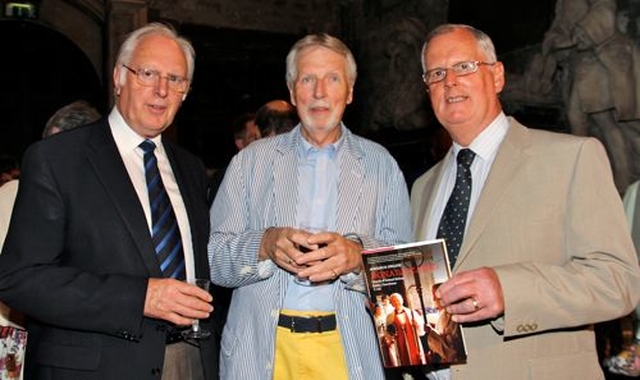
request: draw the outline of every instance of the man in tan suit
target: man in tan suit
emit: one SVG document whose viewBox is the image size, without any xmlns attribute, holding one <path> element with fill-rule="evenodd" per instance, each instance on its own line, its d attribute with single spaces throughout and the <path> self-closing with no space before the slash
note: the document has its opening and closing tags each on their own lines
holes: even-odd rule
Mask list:
<svg viewBox="0 0 640 380">
<path fill-rule="evenodd" d="M 455 321 L 462 324 L 468 352 L 468 363 L 426 374 L 431 379 L 513 380 L 518 379 L 604 379 L 598 362 L 592 324 L 622 316 L 632 311 L 640 296 L 640 273 L 634 247 L 629 234 L 621 201 L 613 182 L 610 165 L 603 147 L 598 140 L 531 129 L 504 115 L 498 96 L 505 84 L 504 67 L 496 58 L 495 48 L 487 35 L 471 27 L 462 25 L 442 25 L 427 36 L 422 55 L 425 85 L 437 118 L 451 136 L 454 144 L 444 159 L 416 181 L 412 189 L 412 205 L 417 239 L 436 238 L 444 210 L 456 181 L 456 154 L 465 147 L 476 153 L 470 168 L 471 185 L 464 237 L 455 261 L 452 278 L 441 286 L 436 295 Z M 447 245 L 456 246 L 452 238 Z"/>
</svg>

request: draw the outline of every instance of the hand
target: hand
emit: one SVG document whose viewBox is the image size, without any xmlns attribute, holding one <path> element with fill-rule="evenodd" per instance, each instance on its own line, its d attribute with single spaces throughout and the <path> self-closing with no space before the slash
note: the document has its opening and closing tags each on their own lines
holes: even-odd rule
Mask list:
<svg viewBox="0 0 640 380">
<path fill-rule="evenodd" d="M 358 272 L 362 266 L 361 252 L 363 248 L 358 244 L 334 232 L 323 232 L 315 234 L 311 234 L 303 230 L 286 227 L 274 227 L 266 230 L 262 239 L 259 260 L 270 259 L 277 265 L 290 272 L 294 273 L 303 278 L 308 278 L 313 282 L 320 282 L 337 278 L 342 274 L 353 271 Z M 308 249 L 308 253 L 303 253 L 300 249 L 302 247 Z"/>
<path fill-rule="evenodd" d="M 321 246 L 319 249 L 304 254 L 296 259 L 297 264 L 304 267 L 298 274 L 301 277 L 308 278 L 313 282 L 319 282 L 336 279 L 343 274 L 351 272 L 359 273 L 362 266 L 362 258 L 361 254 L 363 247 L 354 241 L 350 240 L 335 232 L 325 232 L 312 235 L 307 239 L 309 244 Z"/>
<path fill-rule="evenodd" d="M 295 273 L 300 267 L 296 264 L 295 259 L 304 254 L 300 249 L 302 247 L 306 250 L 314 250 L 320 247 L 316 245 L 311 245 L 306 242 L 310 235 L 308 232 L 301 230 L 288 227 L 271 227 L 264 232 L 259 253 L 259 260 L 265 260 L 269 259 L 277 265 L 288 271 Z"/>
<path fill-rule="evenodd" d="M 145 300 L 144 311 L 144 315 L 147 317 L 165 320 L 179 326 L 184 326 L 192 324 L 195 319 L 207 319 L 213 310 L 211 294 L 195 286 L 182 281 L 166 278 L 149 278 Z"/>
<path fill-rule="evenodd" d="M 452 320 L 459 323 L 472 322 L 496 318 L 504 313 L 504 301 L 502 289 L 496 272 L 492 268 L 484 267 L 478 269 L 457 273 L 450 279 L 441 285 L 436 292 L 436 296 L 446 311 L 452 315 Z"/>
</svg>

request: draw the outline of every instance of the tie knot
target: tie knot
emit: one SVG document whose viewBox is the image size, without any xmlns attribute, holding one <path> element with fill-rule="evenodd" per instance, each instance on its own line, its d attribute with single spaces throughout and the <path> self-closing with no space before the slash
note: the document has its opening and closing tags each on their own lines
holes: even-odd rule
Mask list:
<svg viewBox="0 0 640 380">
<path fill-rule="evenodd" d="M 468 169 L 471 165 L 475 157 L 475 153 L 470 149 L 463 149 L 458 152 L 457 157 L 457 163 L 464 166 L 464 167 Z"/>
<path fill-rule="evenodd" d="M 140 143 L 139 146 L 143 151 L 145 154 L 153 151 L 156 147 L 155 143 L 152 141 L 148 139 Z"/>
</svg>

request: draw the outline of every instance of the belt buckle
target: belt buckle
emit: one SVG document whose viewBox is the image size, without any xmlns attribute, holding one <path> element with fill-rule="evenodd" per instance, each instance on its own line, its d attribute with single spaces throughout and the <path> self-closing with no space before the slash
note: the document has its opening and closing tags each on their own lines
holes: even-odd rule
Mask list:
<svg viewBox="0 0 640 380">
<path fill-rule="evenodd" d="M 179 330 L 175 330 L 168 333 L 165 339 L 165 344 L 168 345 L 181 342 L 184 341 L 184 338 Z"/>
<path fill-rule="evenodd" d="M 316 331 L 317 333 L 321 333 L 323 332 L 322 323 L 323 317 L 319 316 L 317 317 L 315 317 L 316 323 Z"/>
</svg>

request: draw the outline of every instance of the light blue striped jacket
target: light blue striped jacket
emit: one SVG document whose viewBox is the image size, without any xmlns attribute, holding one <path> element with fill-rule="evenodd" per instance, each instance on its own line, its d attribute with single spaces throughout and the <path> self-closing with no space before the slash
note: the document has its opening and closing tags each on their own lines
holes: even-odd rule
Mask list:
<svg viewBox="0 0 640 380">
<path fill-rule="evenodd" d="M 211 232 L 209 247 L 212 280 L 217 284 L 235 289 L 222 339 L 221 358 L 221 380 L 272 380 L 277 320 L 290 274 L 269 261 L 258 263 L 258 250 L 264 230 L 271 226 L 294 226 L 296 220 L 298 147 L 301 137 L 299 125 L 292 132 L 256 141 L 235 156 L 229 166 L 211 210 Z M 356 233 L 367 248 L 407 242 L 412 238 L 409 198 L 405 180 L 393 157 L 380 145 L 353 134 L 343 125 L 344 141 L 337 154 L 341 154 L 336 222 L 337 233 Z M 350 274 L 333 283 L 338 326 L 342 338 L 350 380 L 383 380 L 384 376 L 372 320 L 365 307 L 364 285 L 362 277 Z"/>
</svg>

